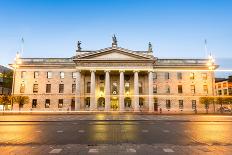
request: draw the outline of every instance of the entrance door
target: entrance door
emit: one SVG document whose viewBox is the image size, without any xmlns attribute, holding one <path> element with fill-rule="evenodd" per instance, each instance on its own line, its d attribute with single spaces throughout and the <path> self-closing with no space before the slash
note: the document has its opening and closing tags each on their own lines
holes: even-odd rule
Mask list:
<svg viewBox="0 0 232 155">
<path fill-rule="evenodd" d="M 71 111 L 74 111 L 75 109 L 75 98 L 71 100 Z"/>
<path fill-rule="evenodd" d="M 111 99 L 111 107 L 113 110 L 117 110 L 119 106 L 118 98 L 116 99 L 112 98 L 114 99 Z"/>
</svg>

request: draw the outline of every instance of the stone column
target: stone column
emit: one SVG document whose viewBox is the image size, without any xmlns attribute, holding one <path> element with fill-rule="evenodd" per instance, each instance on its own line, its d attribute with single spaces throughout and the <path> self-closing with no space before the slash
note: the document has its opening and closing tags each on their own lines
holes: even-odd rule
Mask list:
<svg viewBox="0 0 232 155">
<path fill-rule="evenodd" d="M 90 99 L 90 110 L 96 110 L 96 106 L 95 91 L 95 70 L 91 70 L 90 73 L 91 71 L 91 89 L 90 87 L 91 91 L 90 89 L 90 96 L 91 94 Z"/>
<path fill-rule="evenodd" d="M 149 108 L 149 112 L 153 112 L 154 110 L 153 95 L 153 72 L 152 71 L 148 71 L 148 98 Z"/>
<path fill-rule="evenodd" d="M 138 72 L 136 69 L 134 72 L 134 111 L 139 111 L 139 81 Z"/>
<path fill-rule="evenodd" d="M 119 96 L 119 109 L 120 111 L 124 111 L 125 110 L 124 103 L 124 70 L 120 70 L 119 73 L 120 71 L 120 81 Z"/>
<path fill-rule="evenodd" d="M 105 111 L 109 111 L 110 109 L 110 76 L 109 72 L 111 72 L 109 70 L 105 70 Z"/>
<path fill-rule="evenodd" d="M 80 110 L 81 95 L 81 72 L 82 71 L 78 70 L 76 72 L 76 86 L 75 101 L 75 111 Z"/>
</svg>

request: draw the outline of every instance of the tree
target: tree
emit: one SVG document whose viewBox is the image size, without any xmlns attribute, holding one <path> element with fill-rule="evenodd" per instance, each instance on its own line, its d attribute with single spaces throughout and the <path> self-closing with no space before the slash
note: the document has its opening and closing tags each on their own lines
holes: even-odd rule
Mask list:
<svg viewBox="0 0 232 155">
<path fill-rule="evenodd" d="M 209 105 L 214 103 L 214 97 L 200 97 L 200 103 L 205 105 L 206 113 L 208 113 Z"/>
<path fill-rule="evenodd" d="M 224 103 L 225 99 L 221 97 L 215 97 L 215 100 L 216 104 L 220 105 L 220 112 L 223 113 L 223 109 L 222 108 L 224 107 L 222 107 Z"/>
<path fill-rule="evenodd" d="M 12 104 L 11 103 L 11 96 L 9 95 L 1 95 L 0 98 L 0 105 L 3 105 L 3 110 L 5 110 L 5 106 L 8 105 Z"/>
<path fill-rule="evenodd" d="M 230 105 L 231 113 L 232 115 L 232 97 L 230 96 L 223 99 L 225 100 L 224 103 Z"/>
<path fill-rule="evenodd" d="M 19 105 L 19 110 L 21 110 L 21 106 L 22 108 L 24 104 L 28 104 L 29 102 L 29 97 L 27 96 L 14 96 L 13 98 L 13 102 L 16 103 L 20 104 Z"/>
</svg>

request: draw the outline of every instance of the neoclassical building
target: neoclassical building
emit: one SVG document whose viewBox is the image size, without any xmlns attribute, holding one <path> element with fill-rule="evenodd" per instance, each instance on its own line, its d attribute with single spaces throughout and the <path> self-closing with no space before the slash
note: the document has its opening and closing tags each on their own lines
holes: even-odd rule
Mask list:
<svg viewBox="0 0 232 155">
<path fill-rule="evenodd" d="M 208 68 L 215 64 L 211 63 L 209 67 L 209 59 L 161 59 L 155 57 L 150 43 L 147 51 L 134 51 L 123 48 L 117 46 L 117 41 L 114 35 L 112 46 L 104 49 L 93 51 L 86 51 L 81 49 L 79 41 L 75 56 L 68 58 L 17 58 L 16 65 L 10 64 L 15 67 L 13 91 L 14 95 L 24 95 L 29 96 L 30 100 L 29 104 L 20 105 L 21 110 L 44 111 L 113 111 L 142 111 L 157 112 L 161 110 L 164 112 L 194 112 L 195 108 L 199 111 L 204 110 L 204 105 L 199 104 L 199 97 L 204 96 L 210 96 L 214 95 L 214 72 Z M 12 108 L 17 111 L 19 107 L 15 104 Z"/>
</svg>

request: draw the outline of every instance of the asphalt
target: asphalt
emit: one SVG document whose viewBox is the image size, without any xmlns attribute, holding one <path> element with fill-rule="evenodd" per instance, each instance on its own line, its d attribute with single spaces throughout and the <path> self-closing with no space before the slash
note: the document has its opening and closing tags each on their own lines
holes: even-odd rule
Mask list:
<svg viewBox="0 0 232 155">
<path fill-rule="evenodd" d="M 25 115 L 14 115 L 0 116 L 0 150 L 5 154 L 67 154 L 155 154 L 204 154 L 231 154 L 232 148 L 232 116 L 199 115 L 163 116 L 139 115 L 110 115 L 101 114 L 97 115 L 37 115 L 33 116 Z"/>
</svg>

